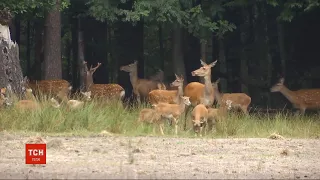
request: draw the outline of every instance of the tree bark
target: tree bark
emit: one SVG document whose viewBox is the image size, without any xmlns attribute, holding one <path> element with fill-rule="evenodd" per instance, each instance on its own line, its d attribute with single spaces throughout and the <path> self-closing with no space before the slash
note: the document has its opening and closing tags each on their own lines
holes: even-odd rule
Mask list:
<svg viewBox="0 0 320 180">
<path fill-rule="evenodd" d="M 174 73 L 181 75 L 184 77 L 186 77 L 185 70 L 184 58 L 182 48 L 182 31 L 181 27 L 177 24 L 173 24 L 172 45 L 172 62 L 173 60 Z"/>
<path fill-rule="evenodd" d="M 50 11 L 46 14 L 45 27 L 45 36 L 44 57 L 44 79 L 61 79 L 62 77 L 62 70 L 61 49 L 61 17 L 59 9 L 60 7 L 60 0 L 56 0 L 56 3 L 52 10 Z"/>
<path fill-rule="evenodd" d="M 219 43 L 219 61 L 220 69 L 220 73 L 225 74 L 227 74 L 227 65 L 225 53 L 225 46 L 223 37 L 218 39 Z M 220 82 L 221 86 L 221 90 L 222 92 L 226 92 L 227 90 L 227 79 L 223 78 L 222 77 Z"/>
<path fill-rule="evenodd" d="M 287 55 L 285 47 L 284 29 L 284 26 L 282 22 L 277 22 L 277 28 L 278 38 L 278 42 L 280 53 L 281 62 L 282 72 L 282 77 L 283 75 L 285 79 L 286 73 L 286 69 Z"/>
<path fill-rule="evenodd" d="M 30 26 L 30 20 L 28 20 L 27 23 L 27 31 L 26 29 L 27 33 L 27 43 L 26 47 L 27 45 L 26 49 L 27 48 L 26 52 L 27 50 L 26 54 L 27 58 L 26 56 L 27 64 L 27 68 L 26 72 L 28 72 L 29 73 L 31 68 L 31 64 L 30 66 L 31 62 L 30 63 L 31 59 L 31 56 L 30 58 L 31 53 L 31 49 L 30 42 L 31 38 L 30 40 L 31 36 L 30 38 L 30 29 L 31 31 Z"/>
<path fill-rule="evenodd" d="M 5 87 L 8 89 L 9 93 L 11 92 L 19 96 L 20 98 L 23 94 L 22 87 L 23 78 L 19 57 L 19 48 L 17 44 L 12 42 L 11 40 L 5 39 L 1 39 L 0 37 L 0 86 L 1 88 Z"/>
<path fill-rule="evenodd" d="M 161 64 L 161 68 L 164 72 L 164 65 L 165 67 L 164 63 L 165 65 L 164 60 L 165 62 L 164 57 L 164 52 L 163 37 L 163 32 L 162 25 L 160 22 L 158 25 L 158 30 L 159 46 L 159 50 L 160 58 L 162 62 Z"/>
</svg>

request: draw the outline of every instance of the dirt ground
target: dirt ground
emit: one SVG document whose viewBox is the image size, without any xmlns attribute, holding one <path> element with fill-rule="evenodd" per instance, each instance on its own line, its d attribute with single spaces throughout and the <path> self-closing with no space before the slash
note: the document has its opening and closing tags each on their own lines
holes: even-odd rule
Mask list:
<svg viewBox="0 0 320 180">
<path fill-rule="evenodd" d="M 34 166 L 25 164 L 25 144 L 30 137 L 5 133 L 0 133 L 0 178 L 10 179 L 14 178 L 39 179 L 98 179 L 118 178 L 125 179 L 174 179 L 178 178 L 201 179 L 220 179 L 224 178 L 235 179 L 320 179 L 320 139 L 311 140 L 303 139 L 284 139 L 278 140 L 266 139 L 224 139 L 190 138 L 144 137 L 123 137 L 115 136 L 93 137 L 43 137 L 47 145 L 47 164 Z"/>
</svg>

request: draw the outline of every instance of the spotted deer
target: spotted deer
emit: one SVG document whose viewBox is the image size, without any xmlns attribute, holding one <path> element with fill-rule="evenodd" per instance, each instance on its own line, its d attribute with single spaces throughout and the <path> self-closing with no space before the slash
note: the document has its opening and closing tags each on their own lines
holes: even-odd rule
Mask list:
<svg viewBox="0 0 320 180">
<path fill-rule="evenodd" d="M 45 95 L 58 97 L 59 99 L 63 101 L 67 101 L 68 99 L 69 94 L 72 88 L 72 87 L 68 81 L 62 79 L 44 80 L 37 80 L 29 81 L 29 80 L 26 76 L 23 81 L 23 85 L 25 88 L 29 88 L 33 90 L 35 92 L 34 93 L 38 94 L 40 93 Z"/>
<path fill-rule="evenodd" d="M 204 77 L 204 84 L 197 82 L 192 82 L 187 85 L 184 89 L 184 95 L 190 97 L 190 101 L 192 105 L 185 111 L 184 131 L 185 129 L 186 131 L 187 118 L 187 114 L 189 110 L 189 108 L 194 107 L 199 104 L 204 104 L 207 108 L 212 106 L 212 105 L 214 101 L 214 90 L 212 86 L 211 79 L 211 68 L 215 66 L 217 62 L 217 60 L 211 63 L 212 64 L 207 64 L 201 60 L 200 61 L 202 66 L 198 69 L 191 72 L 192 76 L 195 76 Z"/>
<path fill-rule="evenodd" d="M 94 67 L 90 66 L 90 69 L 88 69 L 86 60 L 83 63 L 86 73 L 85 84 L 86 88 L 85 86 L 86 92 L 91 91 L 92 98 L 93 97 L 98 97 L 110 99 L 110 98 L 123 99 L 125 95 L 125 91 L 120 85 L 116 84 L 94 84 L 93 79 L 93 75 L 97 69 L 101 66 L 101 63 L 98 63 L 96 67 L 92 68 Z"/>
<path fill-rule="evenodd" d="M 248 114 L 248 106 L 250 105 L 251 101 L 251 97 L 244 93 L 220 93 L 218 86 L 218 84 L 220 81 L 220 79 L 217 79 L 216 82 L 213 83 L 213 86 L 215 94 L 215 98 L 220 106 L 225 107 L 228 109 L 239 109 L 243 111 L 243 113 Z M 228 106 L 230 106 L 230 107 L 226 107 Z"/>
<path fill-rule="evenodd" d="M 195 134 L 196 137 L 199 133 L 201 138 L 202 137 L 202 133 L 204 128 L 204 135 L 206 135 L 206 131 L 208 115 L 208 110 L 205 105 L 201 104 L 199 104 L 193 109 L 192 114 L 192 119 L 193 127 Z"/>
<path fill-rule="evenodd" d="M 184 79 L 181 75 L 179 78 L 179 76 L 175 74 L 176 80 L 170 84 L 171 86 L 178 87 L 178 90 L 161 90 L 159 89 L 153 90 L 150 92 L 148 97 L 151 104 L 157 104 L 161 102 L 163 102 L 171 104 L 178 104 L 180 99 L 180 96 L 183 96 L 183 85 Z"/>
<path fill-rule="evenodd" d="M 171 122 L 173 122 L 175 126 L 175 135 L 177 135 L 178 131 L 178 122 L 179 118 L 184 111 L 185 111 L 185 107 L 190 105 L 191 103 L 189 99 L 189 97 L 184 96 L 180 96 L 181 99 L 179 104 L 174 104 L 164 103 L 154 104 L 153 106 L 156 111 L 162 118 L 166 118 L 171 120 Z M 163 121 L 160 122 L 162 123 L 159 123 L 161 133 L 163 136 Z"/>
<path fill-rule="evenodd" d="M 138 76 L 138 63 L 137 61 L 133 61 L 135 62 L 124 66 L 121 66 L 120 69 L 122 71 L 128 72 L 130 77 L 131 84 L 133 88 L 133 92 L 135 95 L 139 104 L 141 103 L 141 100 L 145 101 L 148 99 L 148 95 L 150 91 L 157 89 L 159 89 L 159 87 L 162 87 L 160 82 L 158 81 L 151 80 L 145 79 L 140 79 Z"/>
<path fill-rule="evenodd" d="M 285 79 L 284 78 L 280 78 L 278 82 L 273 86 L 270 89 L 271 92 L 279 92 L 283 94 L 292 104 L 294 108 L 299 109 L 301 114 L 304 115 L 306 109 L 320 109 L 320 89 L 302 89 L 294 91 L 288 89 L 284 84 Z"/>
</svg>

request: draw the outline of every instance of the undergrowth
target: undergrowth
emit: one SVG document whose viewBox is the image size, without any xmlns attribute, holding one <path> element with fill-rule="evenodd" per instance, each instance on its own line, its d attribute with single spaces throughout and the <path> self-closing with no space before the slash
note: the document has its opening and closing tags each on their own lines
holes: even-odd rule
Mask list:
<svg viewBox="0 0 320 180">
<path fill-rule="evenodd" d="M 140 109 L 145 108 L 146 104 L 135 108 L 125 108 L 121 102 L 103 102 L 94 100 L 88 103 L 81 109 L 69 111 L 62 107 L 58 109 L 51 106 L 49 101 L 41 100 L 41 109 L 33 111 L 21 111 L 12 107 L 8 107 L 0 109 L 0 130 L 16 132 L 36 132 L 54 134 L 75 134 L 79 135 L 88 134 L 96 134 L 102 131 L 107 131 L 112 133 L 130 136 L 147 135 L 153 134 L 152 125 L 137 122 Z M 226 121 L 218 122 L 212 132 L 207 133 L 207 137 L 217 138 L 236 137 L 249 137 L 253 138 L 257 137 L 266 137 L 273 133 L 277 133 L 285 137 L 304 138 L 318 138 L 320 135 L 320 124 L 319 115 L 309 116 L 291 116 L 279 113 L 274 116 L 258 115 L 244 115 L 230 114 Z M 184 121 L 184 115 L 183 115 L 179 122 L 179 128 L 178 137 L 194 137 L 190 117 L 188 114 L 188 129 L 185 131 L 181 128 Z M 164 128 L 166 136 L 174 136 L 174 128 L 167 125 Z M 160 136 L 159 128 L 156 125 L 156 135 Z"/>
</svg>

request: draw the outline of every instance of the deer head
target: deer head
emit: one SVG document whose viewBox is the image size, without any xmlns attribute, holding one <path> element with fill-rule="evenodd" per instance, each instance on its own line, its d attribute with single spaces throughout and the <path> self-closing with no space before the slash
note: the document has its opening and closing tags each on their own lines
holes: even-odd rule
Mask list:
<svg viewBox="0 0 320 180">
<path fill-rule="evenodd" d="M 102 63 L 98 62 L 97 66 L 93 68 L 91 64 L 90 69 L 88 69 L 87 64 L 86 60 L 85 62 L 84 60 L 83 63 L 86 73 L 86 82 L 87 80 L 86 84 L 87 82 L 86 88 L 87 88 L 91 85 L 93 84 L 93 75 L 96 70 L 102 65 L 100 64 Z"/>
<path fill-rule="evenodd" d="M 179 76 L 175 74 L 176 80 L 171 83 L 170 86 L 173 87 L 178 87 L 182 85 L 184 81 L 184 79 L 182 75 L 179 77 Z"/>
<path fill-rule="evenodd" d="M 180 96 L 181 100 L 182 98 L 182 103 L 183 103 L 188 106 L 192 104 L 191 103 L 189 99 L 189 97 L 185 96 Z"/>
<path fill-rule="evenodd" d="M 91 91 L 87 91 L 89 92 L 80 92 L 84 97 L 86 101 L 90 101 L 91 99 Z"/>
<path fill-rule="evenodd" d="M 284 86 L 284 78 L 280 78 L 278 82 L 279 83 L 277 83 L 269 89 L 271 90 L 269 91 L 273 92 L 277 92 L 281 91 Z"/>
<path fill-rule="evenodd" d="M 133 61 L 135 62 L 124 66 L 121 66 L 120 69 L 121 71 L 130 72 L 128 73 L 135 72 L 137 69 L 138 61 Z"/>
<path fill-rule="evenodd" d="M 201 67 L 198 69 L 191 72 L 192 76 L 201 76 L 199 77 L 211 76 L 211 68 L 215 66 L 217 62 L 217 60 L 208 65 L 209 64 L 207 64 L 200 59 L 200 60 L 202 67 Z"/>
</svg>

